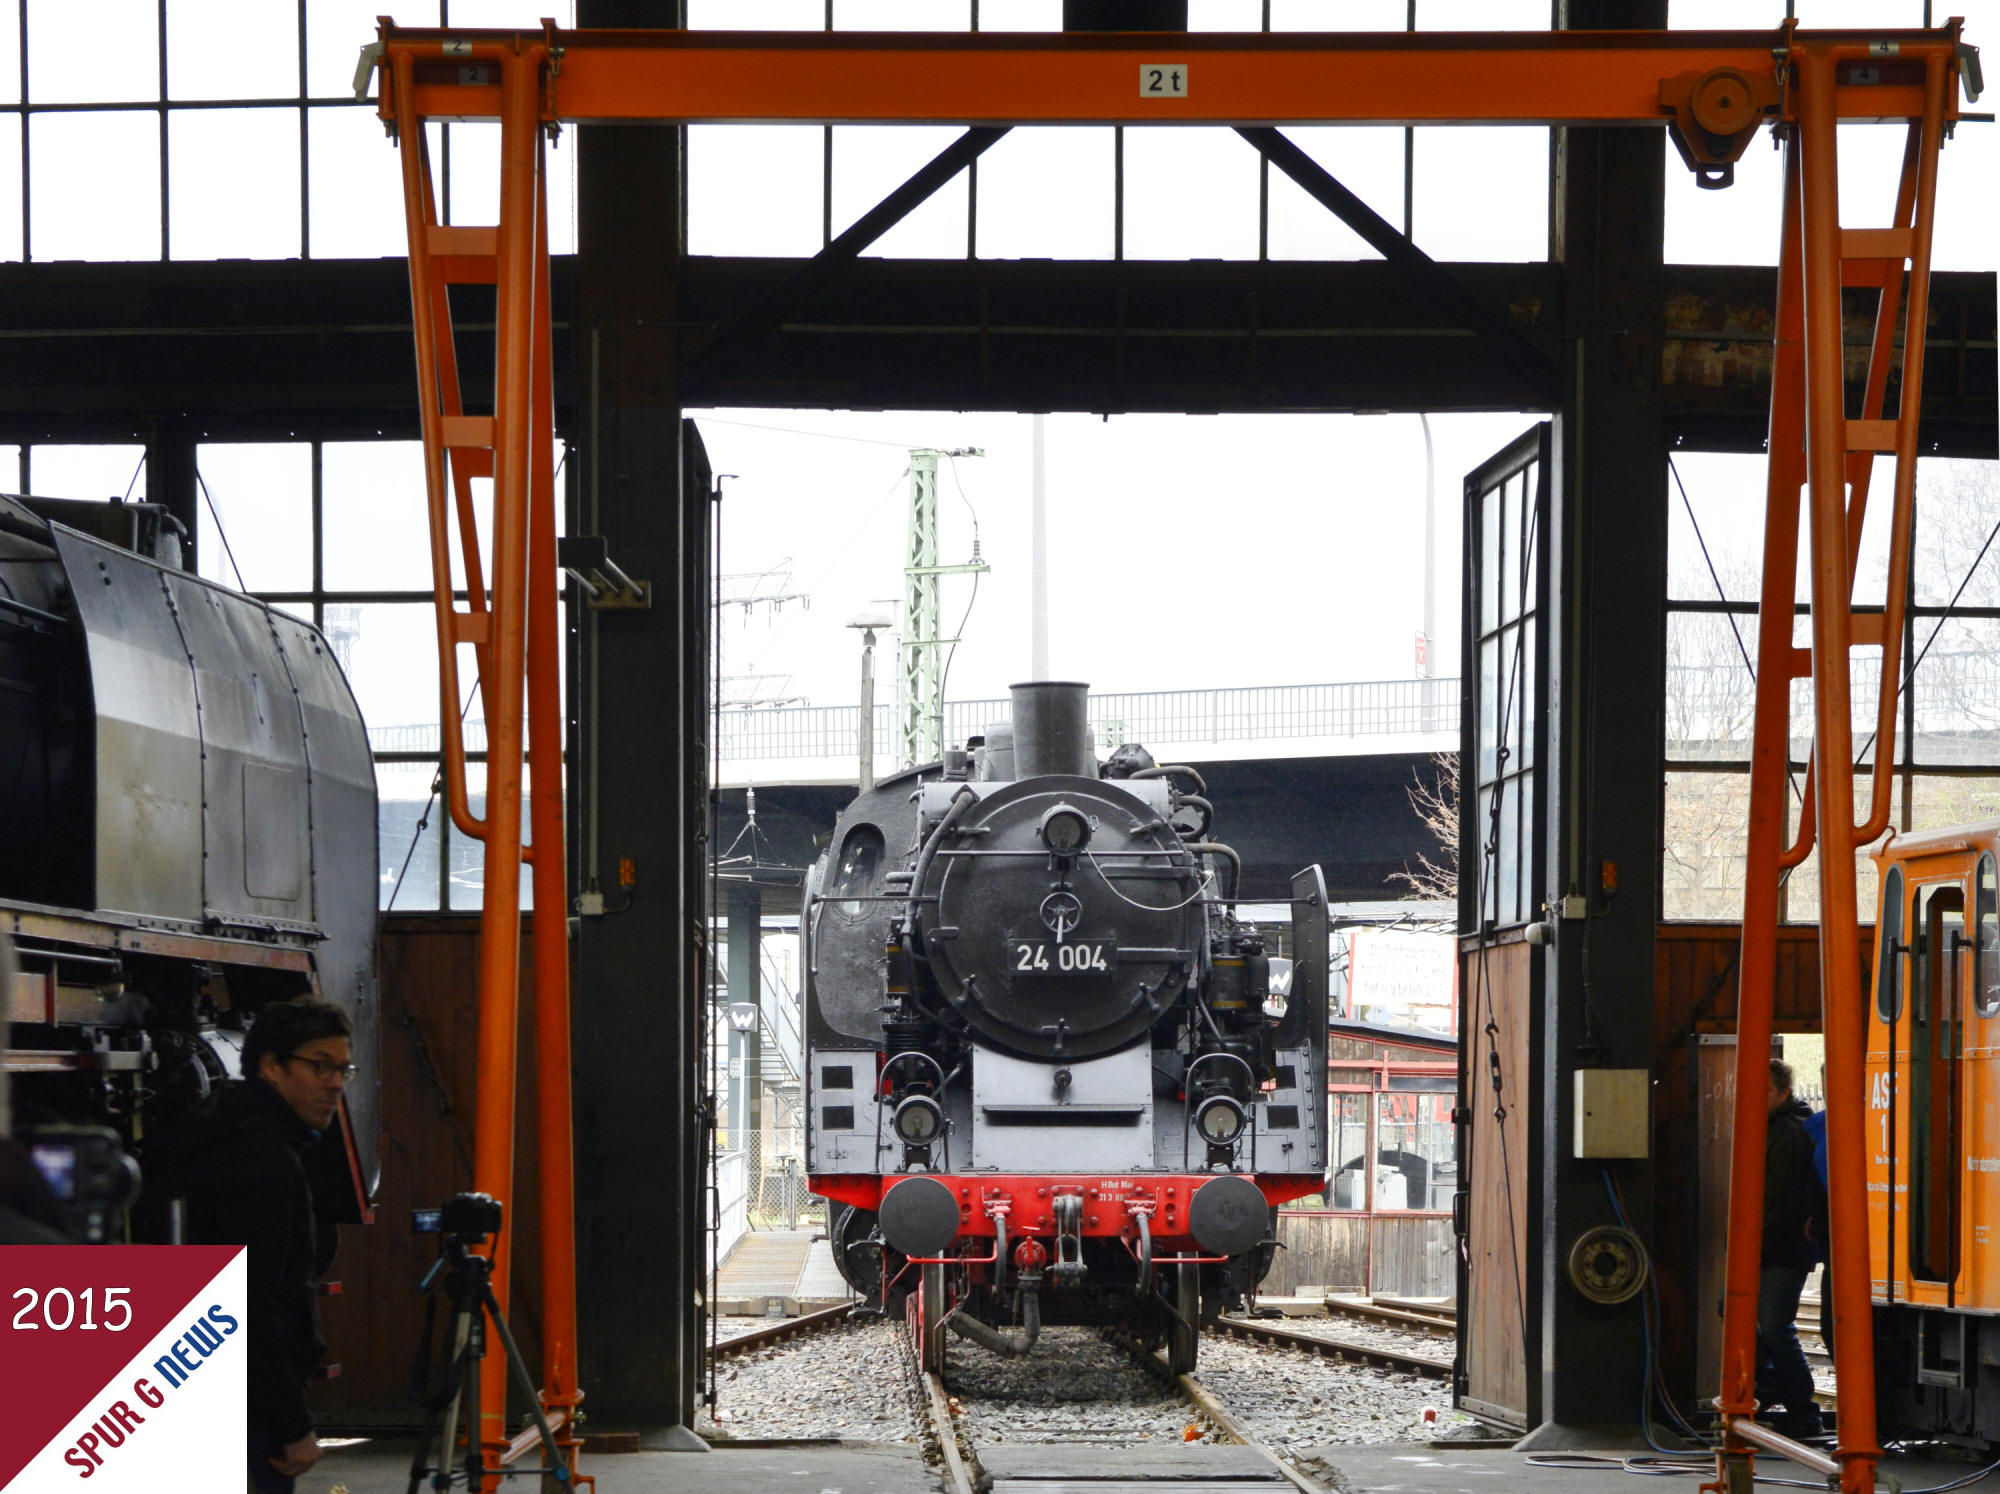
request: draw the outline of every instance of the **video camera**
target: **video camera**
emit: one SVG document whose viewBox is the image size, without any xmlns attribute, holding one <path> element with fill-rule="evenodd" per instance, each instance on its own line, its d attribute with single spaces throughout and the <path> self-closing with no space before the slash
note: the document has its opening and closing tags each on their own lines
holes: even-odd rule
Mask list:
<svg viewBox="0 0 2000 1494">
<path fill-rule="evenodd" d="M 141 1177 L 138 1163 L 123 1150 L 118 1133 L 106 1127 L 51 1124 L 25 1130 L 20 1137 L 35 1167 L 60 1207 L 68 1233 L 84 1244 L 107 1244 L 123 1233 L 118 1222 L 137 1192 Z"/>
<path fill-rule="evenodd" d="M 440 1208 L 413 1210 L 412 1227 L 414 1233 L 442 1233 L 449 1242 L 467 1245 L 479 1244 L 502 1231 L 503 1204 L 486 1193 L 459 1193 Z"/>
</svg>

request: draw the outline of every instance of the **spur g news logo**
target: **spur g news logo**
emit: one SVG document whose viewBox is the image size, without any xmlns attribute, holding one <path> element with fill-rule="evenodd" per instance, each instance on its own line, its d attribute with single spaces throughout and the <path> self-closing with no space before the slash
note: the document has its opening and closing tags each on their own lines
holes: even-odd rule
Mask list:
<svg viewBox="0 0 2000 1494">
<path fill-rule="evenodd" d="M 246 1251 L 234 1246 L 19 1246 L 0 1248 L 0 1404 L 8 1408 L 0 1427 L 0 1494 L 41 1494 L 48 1490 L 171 1492 L 238 1485 L 245 1456 L 248 1356 Z"/>
</svg>

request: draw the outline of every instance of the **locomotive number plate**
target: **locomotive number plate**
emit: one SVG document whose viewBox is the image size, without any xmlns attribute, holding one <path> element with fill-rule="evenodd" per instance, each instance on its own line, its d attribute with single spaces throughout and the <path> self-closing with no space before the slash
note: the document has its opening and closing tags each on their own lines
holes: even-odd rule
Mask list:
<svg viewBox="0 0 2000 1494">
<path fill-rule="evenodd" d="M 1013 969 L 1016 973 L 1036 975 L 1111 975 L 1116 962 L 1116 943 L 1109 941 L 1018 941 L 1012 941 Z"/>
</svg>

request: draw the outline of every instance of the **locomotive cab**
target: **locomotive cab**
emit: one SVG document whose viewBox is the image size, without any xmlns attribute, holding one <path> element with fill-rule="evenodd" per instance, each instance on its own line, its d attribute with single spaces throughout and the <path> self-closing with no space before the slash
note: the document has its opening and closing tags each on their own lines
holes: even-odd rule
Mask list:
<svg viewBox="0 0 2000 1494">
<path fill-rule="evenodd" d="M 990 1347 L 1024 1351 L 1041 1321 L 1122 1322 L 1191 1366 L 1196 1321 L 1254 1286 L 1269 1264 L 1276 1205 L 1319 1189 L 1326 1162 L 1326 899 L 1317 867 L 1300 872 L 1292 885 L 1293 988 L 1274 999 L 1267 935 L 1240 916 L 1240 858 L 1209 832 L 1213 812 L 1194 769 L 1162 766 L 1128 745 L 1100 769 L 1089 746 L 1081 684 L 1015 686 L 1013 715 L 970 750 L 883 781 L 848 807 L 807 887 L 808 1168 L 813 1188 L 836 1202 L 835 1254 L 852 1285 L 875 1300 L 909 1305 L 927 1361 L 941 1358 L 944 1320 Z"/>
<path fill-rule="evenodd" d="M 1999 821 L 1896 837 L 1877 857 L 1880 892 L 1866 1068 L 1869 1248 L 1875 1313 L 1877 1392 L 1881 1435 L 1933 1436 L 2000 1443 L 2000 1242 L 1992 1223 L 2000 1217 L 2000 910 L 2000 825 Z"/>
</svg>

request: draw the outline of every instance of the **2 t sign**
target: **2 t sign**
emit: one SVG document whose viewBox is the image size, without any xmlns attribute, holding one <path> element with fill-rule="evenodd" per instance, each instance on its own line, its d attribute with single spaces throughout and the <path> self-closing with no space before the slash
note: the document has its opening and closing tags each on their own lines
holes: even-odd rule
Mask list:
<svg viewBox="0 0 2000 1494">
<path fill-rule="evenodd" d="M 1189 68 L 1184 62 L 1142 63 L 1140 73 L 1140 94 L 1142 98 L 1178 99 L 1187 97 L 1189 90 Z"/>
</svg>

